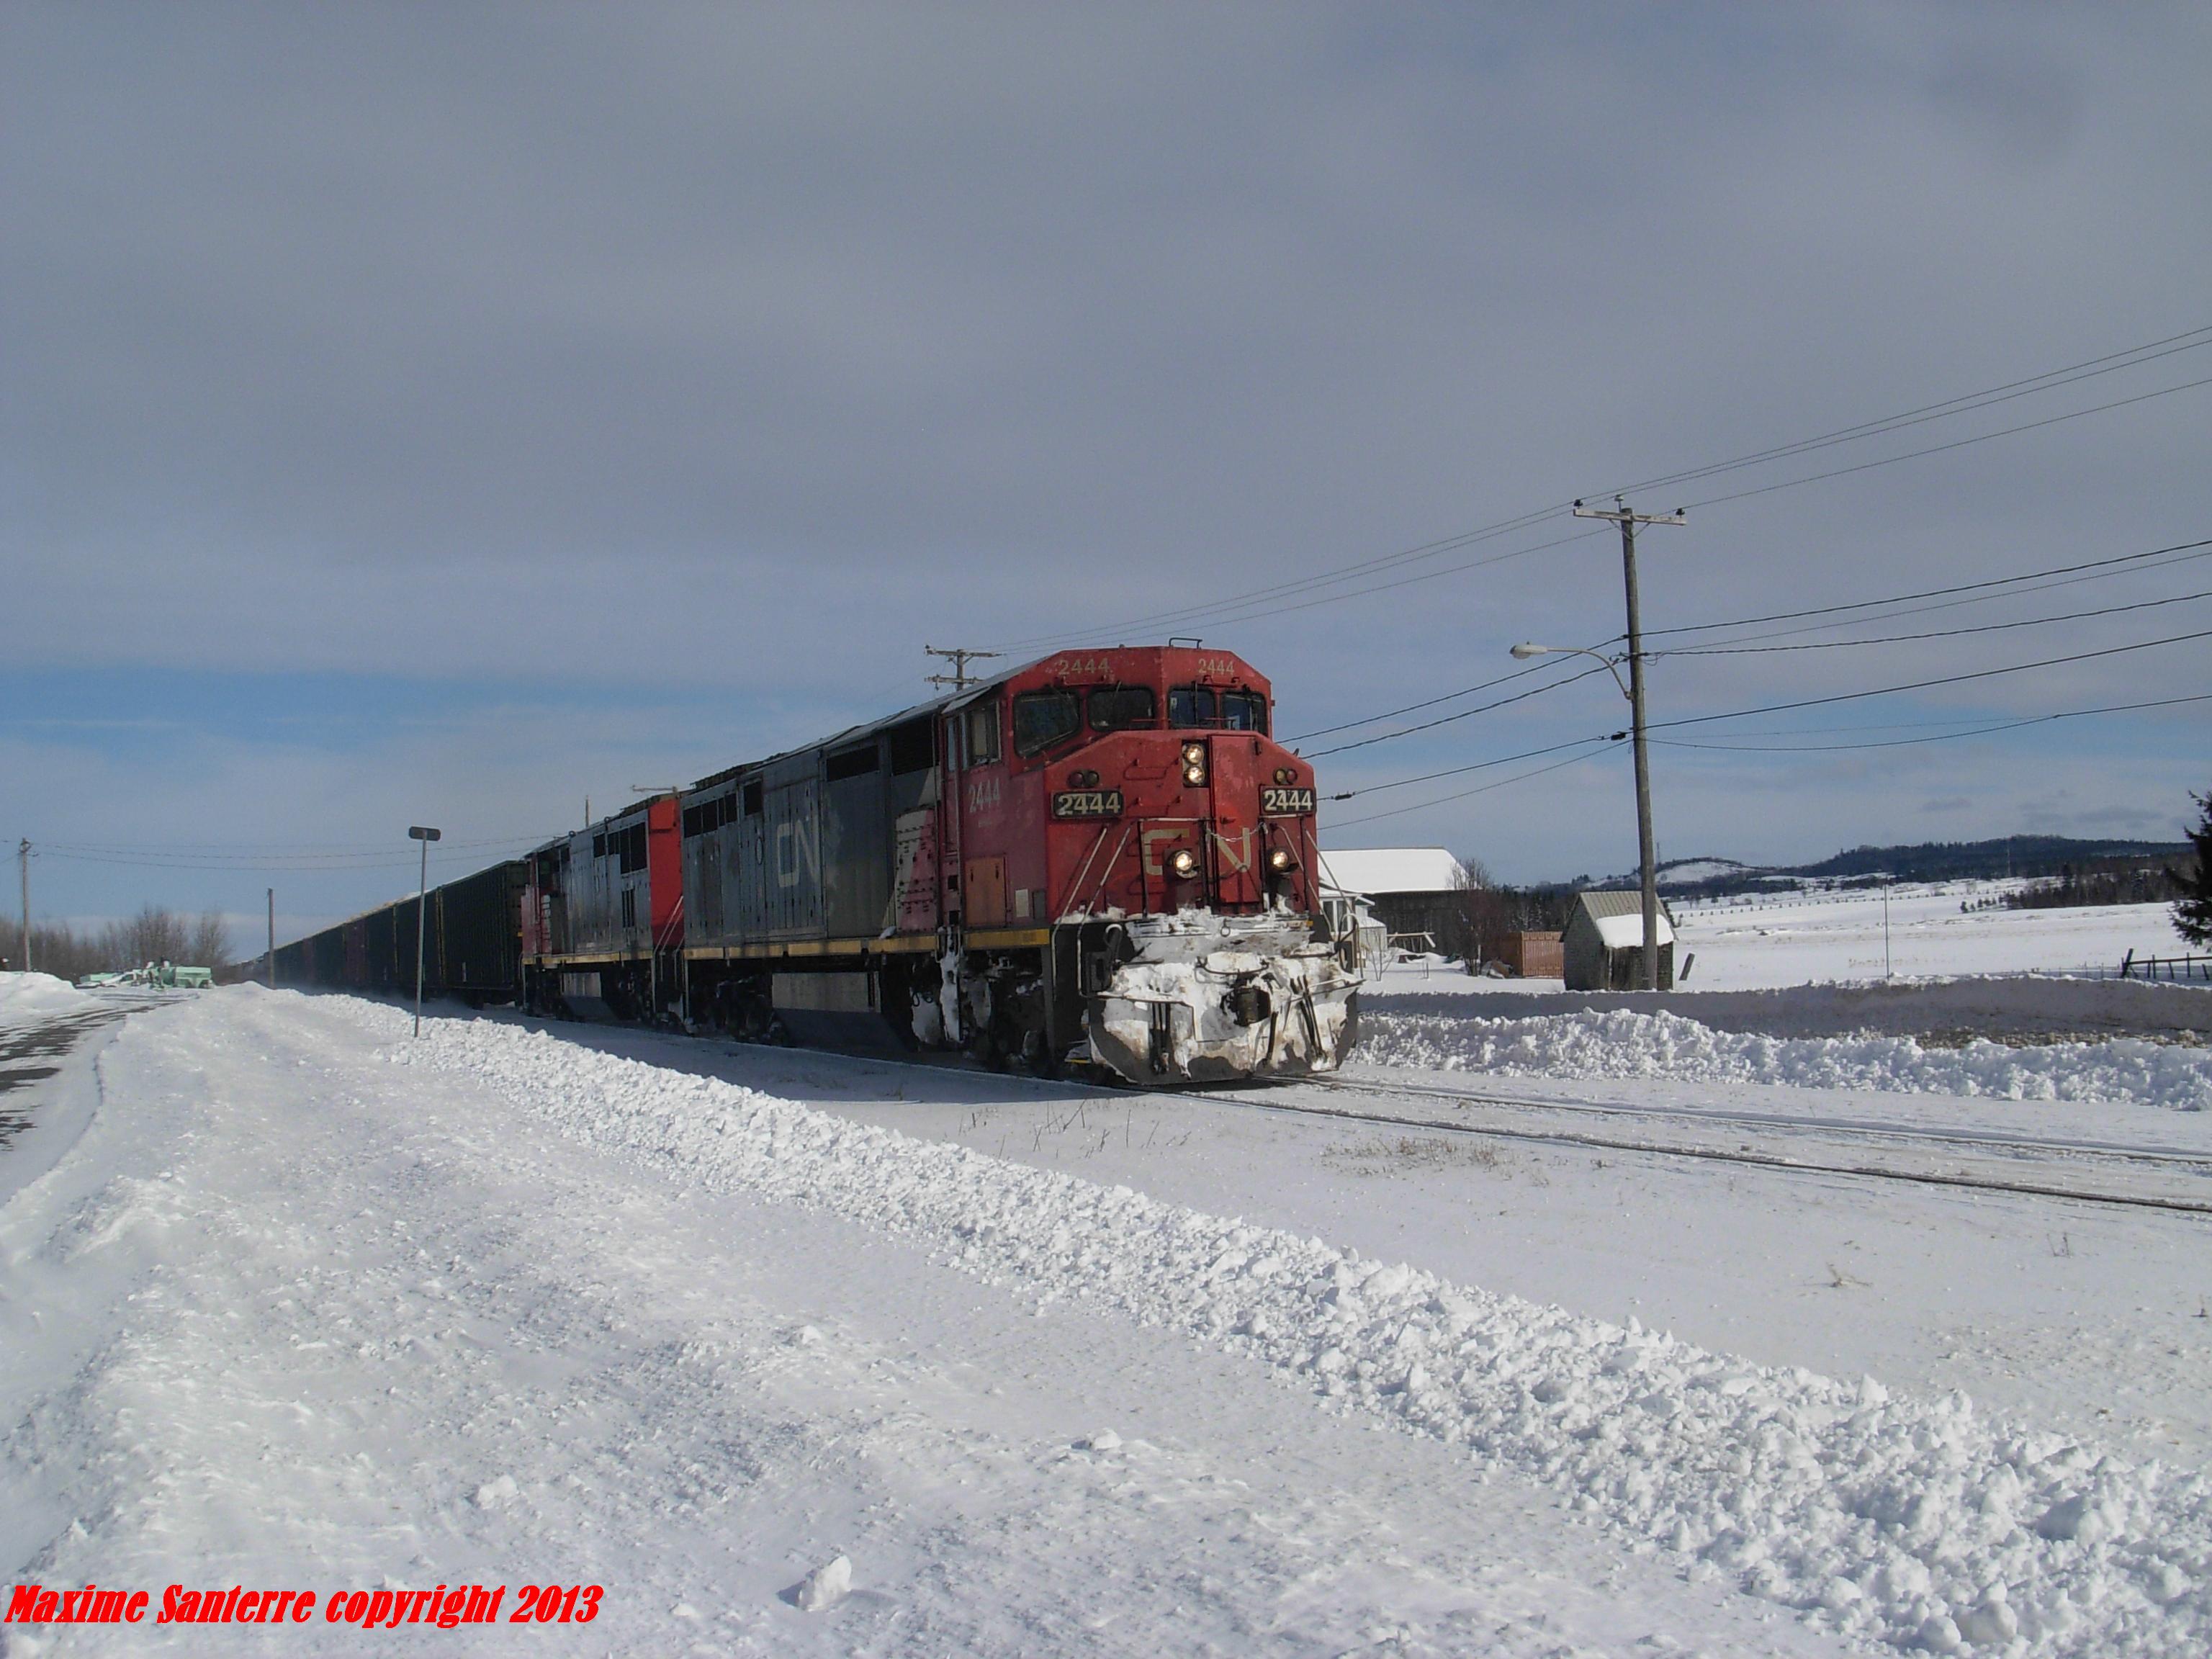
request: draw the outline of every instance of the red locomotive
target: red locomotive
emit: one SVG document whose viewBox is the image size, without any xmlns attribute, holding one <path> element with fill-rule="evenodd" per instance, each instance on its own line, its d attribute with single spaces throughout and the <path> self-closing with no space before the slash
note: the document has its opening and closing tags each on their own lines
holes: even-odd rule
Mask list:
<svg viewBox="0 0 2212 1659">
<path fill-rule="evenodd" d="M 826 742 L 720 773 L 678 794 L 653 797 L 520 860 L 518 994 L 540 1012 L 682 1018 L 757 1039 L 885 1034 L 912 1048 L 954 1048 L 1046 1073 L 1084 1058 L 1140 1082 L 1224 1079 L 1330 1070 L 1352 1040 L 1358 983 L 1320 920 L 1312 768 L 1272 740 L 1269 683 L 1233 653 L 1170 647 L 1066 652 Z"/>
</svg>

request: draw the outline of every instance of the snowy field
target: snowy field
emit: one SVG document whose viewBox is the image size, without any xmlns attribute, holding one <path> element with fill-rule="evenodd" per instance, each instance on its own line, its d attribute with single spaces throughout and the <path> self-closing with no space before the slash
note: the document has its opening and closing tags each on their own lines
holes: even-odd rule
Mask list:
<svg viewBox="0 0 2212 1659">
<path fill-rule="evenodd" d="M 1960 909 L 2024 884 L 1998 880 L 1896 885 L 1888 896 L 1886 950 L 1883 896 L 1880 889 L 1799 892 L 1674 908 L 1686 974 L 1680 988 L 1698 992 L 1765 990 L 1802 986 L 1972 975 L 2056 975 L 2098 976 L 2116 974 L 2126 956 L 2172 957 L 2190 948 L 2172 929 L 2170 908 L 2164 904 L 2087 907 L 2041 910 Z M 1561 988 L 1558 980 L 1478 980 L 1434 963 L 1391 970 L 1389 989 L 1403 994 L 1490 992 L 1504 994 Z"/>
<path fill-rule="evenodd" d="M 93 1030 L 36 1089 L 40 1123 L 0 1153 L 0 1173 L 40 1153 L 0 1209 L 0 1548 L 17 1581 L 416 1589 L 473 1582 L 604 1584 L 592 1625 L 536 1626 L 510 1646 L 548 1652 L 996 1654 L 2189 1653 L 2212 1644 L 2212 1227 L 2206 1216 L 1336 1121 L 1224 1098 L 1165 1097 L 625 1031 L 440 1016 L 415 1043 L 395 1008 L 243 987 L 145 1010 Z M 2062 1166 L 2092 1175 L 2209 1115 L 2152 1095 L 2031 1102 L 1835 1083 L 1562 1081 L 1670 1121 L 1758 1105 L 1773 1121 L 1973 1121 L 2101 1129 L 2109 1150 Z M 11 1630 L 9 1652 L 210 1650 L 182 1628 L 145 1626 L 105 1644 L 92 1632 Z M 226 1631 L 222 1650 L 355 1650 L 365 1637 L 317 1619 L 276 1632 Z M 380 1643 L 450 1648 L 453 1636 L 404 1625 Z"/>
<path fill-rule="evenodd" d="M 2172 929 L 2169 906 L 2159 904 L 2027 910 L 1960 908 L 2024 884 L 1981 881 L 1897 885 L 1888 895 L 1886 949 L 1883 896 L 1879 890 L 1804 893 L 1702 905 L 1680 910 L 1682 952 L 1696 957 L 1687 983 L 1700 990 L 1731 990 L 1902 976 L 2113 973 L 2127 956 L 2176 956 L 2188 948 Z"/>
</svg>

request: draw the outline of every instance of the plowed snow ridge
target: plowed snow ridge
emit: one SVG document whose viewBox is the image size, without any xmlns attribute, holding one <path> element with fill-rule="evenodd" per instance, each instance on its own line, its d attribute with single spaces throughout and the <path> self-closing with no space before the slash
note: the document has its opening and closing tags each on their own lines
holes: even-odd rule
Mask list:
<svg viewBox="0 0 2212 1659">
<path fill-rule="evenodd" d="M 2015 1047 L 1976 1039 L 1958 1048 L 1925 1047 L 1912 1037 L 1870 1035 L 1830 1038 L 1794 1038 L 1717 1030 L 1680 1014 L 1608 1011 L 1512 1018 L 1370 1013 L 1363 1018 L 1359 1059 L 1379 1065 L 1507 1075 L 1766 1084 L 2032 1100 L 2093 1101 L 2194 1111 L 2212 1109 L 2212 1050 L 2132 1039 Z"/>
<path fill-rule="evenodd" d="M 1961 1395 L 1933 1402 L 1706 1352 L 1632 1323 L 1624 1328 L 1358 1257 L 1326 1244 L 836 1117 L 720 1081 L 679 1074 L 498 1024 L 439 1020 L 409 1044 L 402 1014 L 366 1002 L 353 1006 L 395 1061 L 469 1073 L 579 1139 L 674 1164 L 706 1185 L 804 1204 L 935 1245 L 963 1270 L 1047 1300 L 1076 1297 L 1270 1364 L 1335 1402 L 1468 1447 L 1474 1457 L 1551 1483 L 1589 1518 L 1729 1575 L 1747 1592 L 1796 1608 L 1820 1627 L 1903 1647 L 2021 1654 L 2196 1655 L 2212 1650 L 2212 1480 L 2191 1472 L 2124 1462 L 2074 1439 L 1987 1419 Z"/>
</svg>

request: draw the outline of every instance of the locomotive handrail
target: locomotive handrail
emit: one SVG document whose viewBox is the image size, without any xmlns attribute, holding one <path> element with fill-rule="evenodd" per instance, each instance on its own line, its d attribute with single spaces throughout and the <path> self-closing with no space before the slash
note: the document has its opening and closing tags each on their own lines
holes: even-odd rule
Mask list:
<svg viewBox="0 0 2212 1659">
<path fill-rule="evenodd" d="M 1099 849 L 1103 846 L 1107 836 L 1115 826 L 1109 822 L 1101 824 L 1091 848 L 1069 885 L 1070 893 L 1079 893 Z M 1121 828 L 1124 841 L 1127 833 L 1127 827 L 1125 823 Z M 1106 877 L 1102 873 L 1100 886 L 1102 892 Z M 1106 868 L 1110 871 L 1113 860 L 1109 857 Z M 1115 854 L 1118 857 L 1119 848 L 1118 844 Z"/>
</svg>

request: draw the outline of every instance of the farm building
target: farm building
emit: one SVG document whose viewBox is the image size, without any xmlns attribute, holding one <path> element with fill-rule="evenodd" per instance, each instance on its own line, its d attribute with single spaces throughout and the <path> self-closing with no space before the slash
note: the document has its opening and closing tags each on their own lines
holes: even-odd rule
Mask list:
<svg viewBox="0 0 2212 1659">
<path fill-rule="evenodd" d="M 1562 940 L 1565 985 L 1568 990 L 1626 990 L 1639 988 L 1643 938 L 1642 898 L 1639 891 L 1587 890 L 1577 895 Z M 1658 924 L 1658 989 L 1672 988 L 1674 977 L 1674 931 L 1662 902 Z"/>
<path fill-rule="evenodd" d="M 1442 848 L 1347 849 L 1321 854 L 1321 870 L 1324 888 L 1366 896 L 1373 914 L 1395 942 L 1409 949 L 1435 949 L 1455 953 L 1466 932 L 1465 902 L 1469 882 L 1456 857 Z"/>
</svg>

